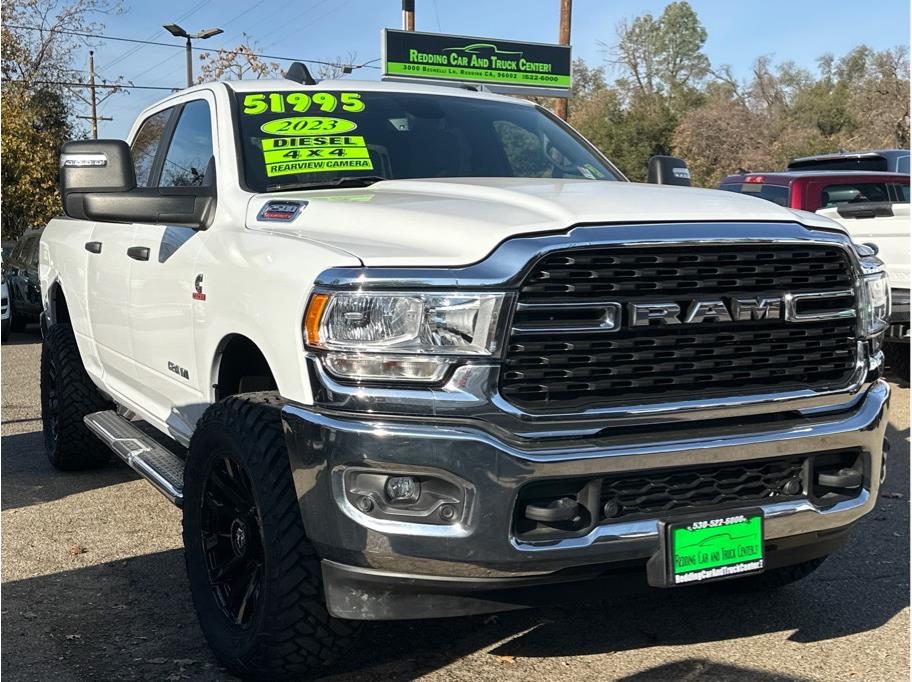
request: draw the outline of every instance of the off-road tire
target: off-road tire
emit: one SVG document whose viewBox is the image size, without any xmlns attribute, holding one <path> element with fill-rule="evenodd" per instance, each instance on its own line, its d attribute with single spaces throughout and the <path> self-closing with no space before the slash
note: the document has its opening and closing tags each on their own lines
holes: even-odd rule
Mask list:
<svg viewBox="0 0 912 682">
<path fill-rule="evenodd" d="M 99 411 L 112 409 L 113 405 L 98 390 L 87 374 L 78 349 L 74 333 L 70 325 L 61 323 L 50 327 L 43 341 L 40 372 L 41 390 L 42 422 L 47 455 L 52 465 L 59 470 L 74 471 L 96 468 L 108 462 L 111 456 L 111 451 L 89 431 L 83 420 L 86 415 Z"/>
<path fill-rule="evenodd" d="M 758 592 L 766 592 L 779 589 L 803 579 L 815 571 L 825 560 L 827 556 L 823 556 L 793 565 L 771 569 L 757 575 L 731 579 L 710 584 L 714 587 L 724 591 L 737 593 Z"/>
<path fill-rule="evenodd" d="M 910 377 L 910 353 L 909 344 L 888 342 L 884 346 L 884 350 L 888 374 L 904 379 L 908 381 Z"/>
<path fill-rule="evenodd" d="M 0 322 L 0 342 L 6 343 L 9 339 L 11 330 L 11 321 L 8 317 L 7 319 Z"/>
<path fill-rule="evenodd" d="M 200 419 L 191 441 L 185 473 L 183 534 L 186 564 L 192 597 L 204 635 L 219 661 L 230 671 L 246 679 L 300 679 L 331 663 L 348 645 L 358 624 L 331 618 L 325 607 L 320 560 L 307 538 L 294 488 L 280 418 L 280 400 L 274 391 L 231 396 L 209 407 Z M 210 565 L 203 542 L 205 511 L 207 479 L 228 457 L 247 476 L 246 483 L 252 492 L 259 531 L 258 547 L 264 567 L 246 628 L 231 621 L 210 582 Z"/>
</svg>

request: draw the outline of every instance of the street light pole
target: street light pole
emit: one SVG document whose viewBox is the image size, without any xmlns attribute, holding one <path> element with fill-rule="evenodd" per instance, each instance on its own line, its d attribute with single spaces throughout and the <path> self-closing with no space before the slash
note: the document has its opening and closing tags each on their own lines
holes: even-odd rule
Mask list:
<svg viewBox="0 0 912 682">
<path fill-rule="evenodd" d="M 176 24 L 170 24 L 162 26 L 175 37 L 182 37 L 186 39 L 186 65 L 187 87 L 193 86 L 192 46 L 192 39 L 206 39 L 214 36 L 223 33 L 223 29 L 217 28 L 206 29 L 193 34 L 187 33 L 183 28 Z"/>
<path fill-rule="evenodd" d="M 193 83 L 192 49 L 191 37 L 190 39 L 189 35 L 186 39 L 186 69 L 187 87 L 191 87 Z"/>
</svg>

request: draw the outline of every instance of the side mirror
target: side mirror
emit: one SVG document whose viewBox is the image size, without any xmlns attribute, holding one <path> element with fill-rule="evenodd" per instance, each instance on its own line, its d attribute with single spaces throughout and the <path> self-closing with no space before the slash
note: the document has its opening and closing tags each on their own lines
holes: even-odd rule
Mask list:
<svg viewBox="0 0 912 682">
<path fill-rule="evenodd" d="M 679 158 L 671 156 L 655 155 L 650 158 L 648 162 L 647 182 L 652 184 L 665 185 L 691 186 L 691 181 L 690 174 L 685 162 Z"/>
<path fill-rule="evenodd" d="M 92 193 L 119 193 L 128 192 L 136 188 L 135 171 L 129 146 L 123 140 L 95 140 L 93 141 L 71 141 L 64 144 L 61 149 L 60 162 L 60 187 L 64 211 L 70 217 L 81 219 L 90 219 L 85 210 L 85 195 Z"/>
<path fill-rule="evenodd" d="M 206 173 L 207 186 L 172 187 L 137 187 L 132 156 L 129 146 L 122 140 L 67 141 L 61 148 L 60 165 L 60 186 L 64 212 L 67 216 L 76 219 L 106 222 L 143 223 L 179 225 L 203 230 L 209 223 L 215 204 L 214 164 L 210 163 L 211 172 Z"/>
</svg>

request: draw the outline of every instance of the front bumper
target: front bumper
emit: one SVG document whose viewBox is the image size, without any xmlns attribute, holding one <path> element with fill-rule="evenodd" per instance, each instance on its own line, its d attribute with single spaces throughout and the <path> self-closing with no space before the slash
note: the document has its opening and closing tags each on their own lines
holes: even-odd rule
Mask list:
<svg viewBox="0 0 912 682">
<path fill-rule="evenodd" d="M 805 498 L 759 505 L 764 514 L 769 566 L 783 565 L 832 551 L 844 537 L 846 528 L 873 509 L 882 475 L 884 434 L 890 387 L 878 379 L 849 410 L 778 421 L 741 423 L 731 420 L 716 426 L 693 424 L 570 442 L 511 443 L 469 422 L 390 419 L 375 415 L 329 415 L 290 404 L 283 412 L 294 481 L 307 533 L 323 559 L 328 609 L 336 616 L 355 619 L 417 618 L 482 612 L 518 606 L 517 590 L 611 576 L 610 584 L 619 589 L 622 573 L 632 575 L 634 583 L 645 585 L 645 562 L 660 549 L 657 518 L 601 523 L 584 535 L 545 542 L 522 542 L 512 531 L 518 489 L 527 483 L 551 479 L 756 460 L 854 448 L 866 459 L 864 483 L 857 495 L 824 508 Z M 354 506 L 346 492 L 346 471 L 439 476 L 461 487 L 465 495 L 455 522 L 442 525 L 373 517 Z"/>
</svg>

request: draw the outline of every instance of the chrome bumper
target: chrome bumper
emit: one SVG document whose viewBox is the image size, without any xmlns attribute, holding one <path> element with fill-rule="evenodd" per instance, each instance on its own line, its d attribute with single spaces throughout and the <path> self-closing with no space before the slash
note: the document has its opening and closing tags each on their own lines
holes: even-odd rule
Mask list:
<svg viewBox="0 0 912 682">
<path fill-rule="evenodd" d="M 874 508 L 880 483 L 889 385 L 878 379 L 849 411 L 809 417 L 784 423 L 710 429 L 699 427 L 626 437 L 619 435 L 580 444 L 541 445 L 533 448 L 505 442 L 471 424 L 388 420 L 372 415 L 360 419 L 322 414 L 290 404 L 283 411 L 293 476 L 307 533 L 324 559 L 343 565 L 429 577 L 506 578 L 545 576 L 565 569 L 649 559 L 659 548 L 657 519 L 602 524 L 586 535 L 542 544 L 525 543 L 510 535 L 517 490 L 530 481 L 769 458 L 856 447 L 869 459 L 868 475 L 860 495 L 823 510 L 806 499 L 762 505 L 767 541 L 847 527 Z M 394 474 L 438 473 L 465 486 L 466 504 L 459 520 L 447 526 L 372 518 L 350 503 L 342 487 L 346 468 Z"/>
</svg>

